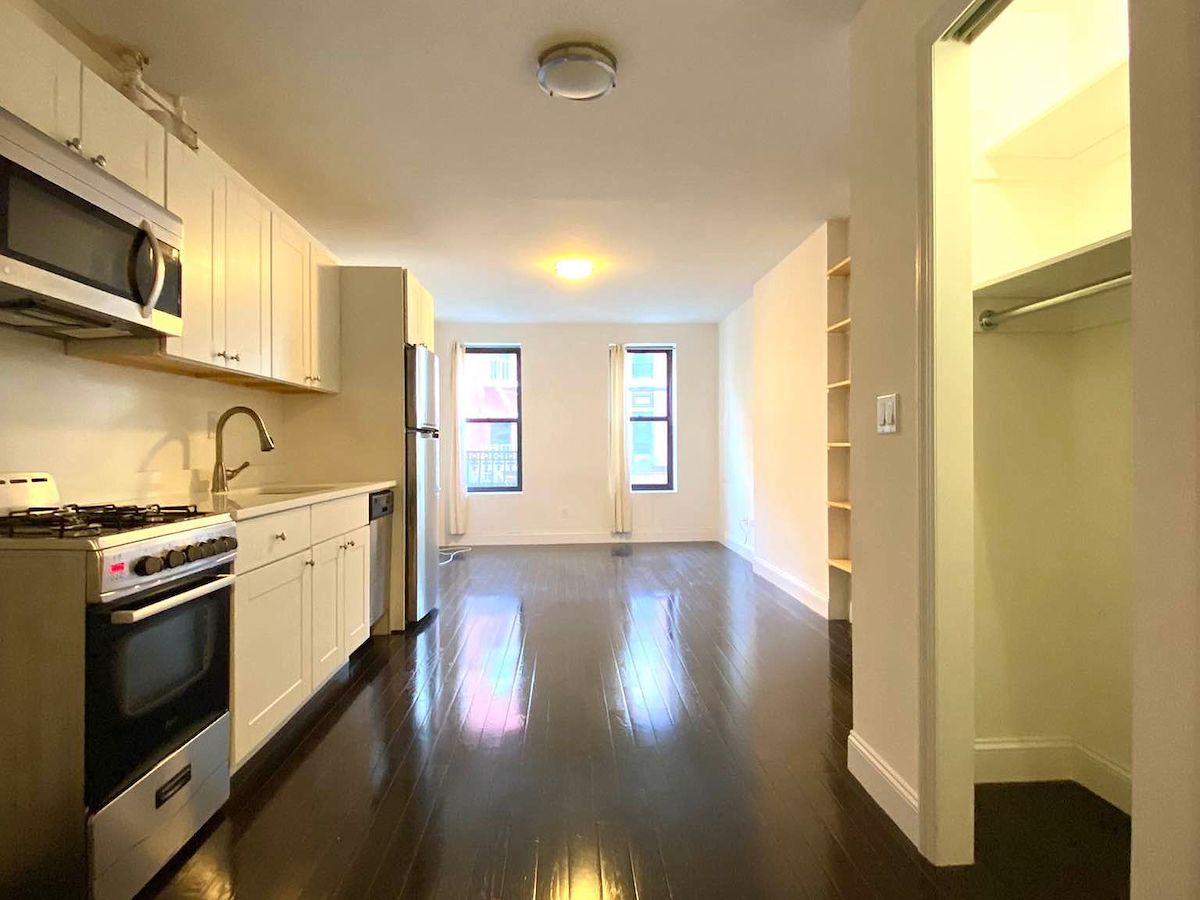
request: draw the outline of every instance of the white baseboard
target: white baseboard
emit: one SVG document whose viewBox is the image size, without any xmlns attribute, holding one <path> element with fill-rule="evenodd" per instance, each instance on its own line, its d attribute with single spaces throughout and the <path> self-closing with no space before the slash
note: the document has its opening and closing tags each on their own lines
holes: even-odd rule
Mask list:
<svg viewBox="0 0 1200 900">
<path fill-rule="evenodd" d="M 816 592 L 808 585 L 796 577 L 774 565 L 758 557 L 752 559 L 754 573 L 758 575 L 824 618 L 845 618 L 847 611 L 831 609 L 829 597 Z"/>
<path fill-rule="evenodd" d="M 529 532 L 492 534 L 474 533 L 452 537 L 451 542 L 456 545 L 477 546 L 509 546 L 532 545 L 576 544 L 639 543 L 716 542 L 718 537 L 711 531 L 636 532 L 628 538 L 621 538 L 605 532 Z"/>
<path fill-rule="evenodd" d="M 755 560 L 753 548 L 749 545 L 738 541 L 729 535 L 723 535 L 718 539 L 721 544 L 753 564 Z"/>
<path fill-rule="evenodd" d="M 919 816 L 919 799 L 916 791 L 856 732 L 852 730 L 849 735 L 847 745 L 849 771 L 896 824 L 915 846 L 919 844 L 920 825 Z"/>
<path fill-rule="evenodd" d="M 1014 738 L 980 738 L 975 741 L 976 783 L 1012 783 L 1067 780 L 1076 782 L 1128 814 L 1131 808 L 1131 772 L 1117 762 L 1069 737 L 1018 737 Z"/>
</svg>

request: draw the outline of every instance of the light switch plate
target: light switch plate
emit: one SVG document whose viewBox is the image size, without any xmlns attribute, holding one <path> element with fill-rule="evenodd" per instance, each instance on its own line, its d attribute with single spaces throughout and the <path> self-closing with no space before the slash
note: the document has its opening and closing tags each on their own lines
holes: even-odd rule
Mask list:
<svg viewBox="0 0 1200 900">
<path fill-rule="evenodd" d="M 898 429 L 898 394 L 892 394 L 877 396 L 877 411 L 876 416 L 877 434 L 895 434 Z"/>
</svg>

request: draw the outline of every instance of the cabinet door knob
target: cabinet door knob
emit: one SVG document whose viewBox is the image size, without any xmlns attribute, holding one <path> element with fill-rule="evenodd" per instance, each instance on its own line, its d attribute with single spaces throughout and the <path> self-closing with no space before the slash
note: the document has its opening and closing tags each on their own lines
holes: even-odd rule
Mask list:
<svg viewBox="0 0 1200 900">
<path fill-rule="evenodd" d="M 286 541 L 287 537 L 285 532 L 281 532 L 274 535 L 274 538 L 280 541 Z"/>
<path fill-rule="evenodd" d="M 320 384 L 321 380 L 320 376 L 313 376 L 312 379 L 315 382 Z"/>
<path fill-rule="evenodd" d="M 232 361 L 240 362 L 240 353 L 230 353 L 227 358 Z"/>
<path fill-rule="evenodd" d="M 306 375 L 305 377 L 304 375 L 304 381 L 307 383 L 311 381 L 312 381 L 312 376 L 310 376 Z"/>
<path fill-rule="evenodd" d="M 219 358 L 224 359 L 228 359 L 228 354 L 224 351 L 217 351 L 214 355 Z"/>
<path fill-rule="evenodd" d="M 348 541 L 348 546 L 351 547 L 355 547 L 357 543 L 353 540 L 349 540 L 351 541 Z"/>
<path fill-rule="evenodd" d="M 81 149 L 81 139 L 78 137 L 74 137 L 65 141 L 65 145 L 69 148 L 79 153 Z"/>
<path fill-rule="evenodd" d="M 311 559 L 307 559 L 309 560 L 305 560 L 305 566 L 311 567 L 315 567 L 315 561 Z"/>
<path fill-rule="evenodd" d="M 91 161 L 97 166 L 101 168 L 105 168 L 107 164 L 106 158 L 103 154 L 99 154 L 91 158 Z"/>
</svg>

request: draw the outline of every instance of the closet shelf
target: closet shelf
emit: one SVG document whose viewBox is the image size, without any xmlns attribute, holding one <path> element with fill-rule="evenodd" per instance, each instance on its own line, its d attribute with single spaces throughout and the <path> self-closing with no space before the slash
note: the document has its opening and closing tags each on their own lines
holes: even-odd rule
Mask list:
<svg viewBox="0 0 1200 900">
<path fill-rule="evenodd" d="M 850 275 L 851 269 L 851 258 L 847 257 L 830 268 L 827 272 L 827 277 L 845 277 Z"/>
<path fill-rule="evenodd" d="M 827 327 L 827 333 L 831 334 L 838 333 L 848 333 L 850 330 L 851 322 L 851 318 L 848 317 L 840 321 L 832 324 Z"/>
<path fill-rule="evenodd" d="M 829 500 L 827 502 L 829 507 L 848 511 L 851 510 L 851 503 L 848 501 Z"/>
<path fill-rule="evenodd" d="M 843 388 L 849 388 L 851 384 L 850 379 L 840 381 L 831 383 L 827 385 L 827 390 L 833 390 Z"/>
<path fill-rule="evenodd" d="M 832 558 L 828 560 L 828 565 L 842 571 L 848 574 L 852 574 L 852 564 L 850 559 Z"/>
</svg>

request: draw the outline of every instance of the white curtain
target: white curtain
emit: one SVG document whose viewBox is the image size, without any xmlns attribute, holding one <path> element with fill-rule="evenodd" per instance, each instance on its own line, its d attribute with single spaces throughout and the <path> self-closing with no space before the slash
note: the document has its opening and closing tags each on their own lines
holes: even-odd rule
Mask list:
<svg viewBox="0 0 1200 900">
<path fill-rule="evenodd" d="M 611 512 L 611 530 L 613 534 L 626 535 L 632 533 L 631 491 L 627 437 L 628 419 L 626 414 L 625 391 L 626 352 L 621 344 L 609 346 L 609 373 L 610 385 L 609 408 L 609 488 Z"/>
<path fill-rule="evenodd" d="M 464 405 L 463 390 L 465 358 L 465 350 L 462 342 L 454 341 L 451 348 L 449 401 L 450 399 L 448 438 L 449 443 L 448 454 L 450 462 L 449 481 L 450 488 L 447 503 L 447 531 L 449 535 L 460 536 L 467 532 L 467 494 L 462 455 L 464 419 L 463 414 Z"/>
</svg>

